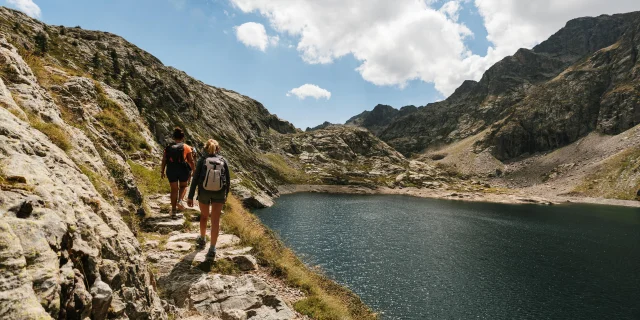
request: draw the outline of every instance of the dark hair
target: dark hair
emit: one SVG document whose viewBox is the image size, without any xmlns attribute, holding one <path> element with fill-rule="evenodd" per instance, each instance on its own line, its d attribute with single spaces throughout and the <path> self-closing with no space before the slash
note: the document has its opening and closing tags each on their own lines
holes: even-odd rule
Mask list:
<svg viewBox="0 0 640 320">
<path fill-rule="evenodd" d="M 182 129 L 178 127 L 177 126 L 174 130 L 173 134 L 173 138 L 177 140 L 179 140 L 183 139 L 185 135 Z"/>
</svg>

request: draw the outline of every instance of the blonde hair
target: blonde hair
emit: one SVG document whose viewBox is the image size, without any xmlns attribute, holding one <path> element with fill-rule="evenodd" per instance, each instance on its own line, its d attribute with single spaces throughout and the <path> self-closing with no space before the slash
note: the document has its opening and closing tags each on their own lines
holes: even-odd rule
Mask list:
<svg viewBox="0 0 640 320">
<path fill-rule="evenodd" d="M 208 154 L 215 154 L 219 152 L 220 151 L 220 147 L 219 143 L 215 140 L 213 139 L 209 139 L 206 143 L 204 148 Z"/>
</svg>

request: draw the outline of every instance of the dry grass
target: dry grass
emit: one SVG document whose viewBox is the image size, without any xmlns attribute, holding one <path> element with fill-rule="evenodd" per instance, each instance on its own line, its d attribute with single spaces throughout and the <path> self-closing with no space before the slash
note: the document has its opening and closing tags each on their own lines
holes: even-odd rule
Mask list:
<svg viewBox="0 0 640 320">
<path fill-rule="evenodd" d="M 237 234 L 246 245 L 254 247 L 257 251 L 257 257 L 260 263 L 270 268 L 273 275 L 283 279 L 288 285 L 299 288 L 308 294 L 306 298 L 296 302 L 294 306 L 297 311 L 316 319 L 376 319 L 375 315 L 355 294 L 331 280 L 310 270 L 291 250 L 285 247 L 281 241 L 252 214 L 246 211 L 237 199 L 230 197 L 225 207 L 225 213 L 222 217 L 224 229 L 228 232 Z"/>
<path fill-rule="evenodd" d="M 105 92 L 101 85 L 96 82 L 95 86 L 97 93 L 97 98 L 98 104 L 102 110 L 96 117 L 99 122 L 103 124 L 104 129 L 113 137 L 121 148 L 126 151 L 132 152 L 140 150 L 150 150 L 150 147 L 144 138 L 140 134 L 140 127 L 130 120 L 119 105 L 107 97 Z"/>
<path fill-rule="evenodd" d="M 275 172 L 277 176 L 281 178 L 284 182 L 292 184 L 301 183 L 307 182 L 307 175 L 301 170 L 296 169 L 294 166 L 287 162 L 287 161 L 282 155 L 273 153 L 268 153 L 263 155 L 263 159 Z"/>
<path fill-rule="evenodd" d="M 32 126 L 43 133 L 57 146 L 64 151 L 69 151 L 72 147 L 68 134 L 63 128 L 53 123 L 49 123 L 43 122 L 37 120 L 32 122 Z"/>
<path fill-rule="evenodd" d="M 171 190 L 168 181 L 165 179 L 161 179 L 161 174 L 159 170 L 150 169 L 133 161 L 129 160 L 128 159 L 128 163 L 135 178 L 137 186 L 144 195 L 149 195 L 163 193 L 163 194 L 170 193 Z"/>
<path fill-rule="evenodd" d="M 572 192 L 592 197 L 599 197 L 620 199 L 627 200 L 633 200 L 637 198 L 636 193 L 640 188 L 640 147 L 633 147 L 617 154 L 604 161 L 594 173 L 586 177 L 581 184 L 575 188 Z"/>
</svg>

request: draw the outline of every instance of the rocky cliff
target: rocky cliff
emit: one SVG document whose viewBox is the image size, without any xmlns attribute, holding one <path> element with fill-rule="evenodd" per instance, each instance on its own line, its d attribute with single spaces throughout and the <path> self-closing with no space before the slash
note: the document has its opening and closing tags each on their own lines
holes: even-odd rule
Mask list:
<svg viewBox="0 0 640 320">
<path fill-rule="evenodd" d="M 271 114 L 257 101 L 232 91 L 206 85 L 173 68 L 165 66 L 157 59 L 119 37 L 109 33 L 46 25 L 19 12 L 0 7 L 0 274 L 0 319 L 122 319 L 213 318 L 305 319 L 292 308 L 298 302 L 308 314 L 322 318 L 337 314 L 342 318 L 371 319 L 375 316 L 353 293 L 310 271 L 232 197 L 222 227 L 242 237 L 231 234 L 220 235 L 220 263 L 204 266 L 192 261 L 203 258 L 203 252 L 189 252 L 196 235 L 193 225 L 198 218 L 192 210 L 176 218 L 167 217 L 167 183 L 159 178 L 159 163 L 163 145 L 176 124 L 186 129 L 187 138 L 197 145 L 209 138 L 218 139 L 231 165 L 232 192 L 247 205 L 257 207 L 272 204 L 271 197 L 277 195 L 276 185 L 290 179 L 278 153 L 280 140 L 299 135 L 300 130 Z M 287 278 L 287 270 L 296 275 L 295 281 Z M 240 246 L 240 241 L 262 249 Z M 398 154 L 380 141 L 388 150 L 389 155 Z"/>
<path fill-rule="evenodd" d="M 421 107 L 407 116 L 397 116 L 398 111 L 388 107 L 358 116 L 347 122 L 369 128 L 384 141 L 406 155 L 449 144 L 480 133 L 486 129 L 490 129 L 489 135 L 477 144 L 480 149 L 490 148 L 492 154 L 501 160 L 510 159 L 521 155 L 554 149 L 571 143 L 593 131 L 608 134 L 617 134 L 639 123 L 640 105 L 638 101 L 638 57 L 640 12 L 576 19 L 568 22 L 566 26 L 548 39 L 531 50 L 521 49 L 512 56 L 505 58 L 487 70 L 479 82 L 466 81 L 446 100 Z"/>
<path fill-rule="evenodd" d="M 0 27 L 7 42 L 16 48 L 21 54 L 31 56 L 38 64 L 38 70 L 34 71 L 38 77 L 47 79 L 44 85 L 62 99 L 58 104 L 67 109 L 80 112 L 82 105 L 67 103 L 65 93 L 57 91 L 66 76 L 79 76 L 100 82 L 119 91 L 121 96 L 131 104 L 149 130 L 152 138 L 162 145 L 170 138 L 170 134 L 176 125 L 186 129 L 187 138 L 199 147 L 206 139 L 215 138 L 221 142 L 224 154 L 233 165 L 232 169 L 237 178 L 251 180 L 254 187 L 249 194 L 265 197 L 277 195 L 274 183 L 265 173 L 267 164 L 259 160 L 260 151 L 270 149 L 271 136 L 297 132 L 294 126 L 272 114 L 259 102 L 232 91 L 207 85 L 174 68 L 165 66 L 155 57 L 121 38 L 110 33 L 57 26 L 48 26 L 17 12 L 0 7 Z M 10 72 L 4 75 L 10 81 L 12 76 Z M 158 150 L 150 150 L 154 157 Z M 128 149 L 138 151 L 135 145 Z"/>
</svg>

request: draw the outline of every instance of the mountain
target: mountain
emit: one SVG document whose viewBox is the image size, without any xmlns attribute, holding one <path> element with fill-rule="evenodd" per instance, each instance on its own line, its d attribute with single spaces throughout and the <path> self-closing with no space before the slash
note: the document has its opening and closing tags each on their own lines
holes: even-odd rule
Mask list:
<svg viewBox="0 0 640 320">
<path fill-rule="evenodd" d="M 387 105 L 378 104 L 372 111 L 365 111 L 347 120 L 346 125 L 360 126 L 368 129 L 372 132 L 377 135 L 391 123 L 397 119 L 417 111 L 416 106 L 407 106 L 403 107 L 399 110 Z"/>
<path fill-rule="evenodd" d="M 366 112 L 349 121 L 353 124 L 370 128 L 379 137 L 405 155 L 422 152 L 430 148 L 446 145 L 489 130 L 489 134 L 478 143 L 478 148 L 489 148 L 494 156 L 501 160 L 512 159 L 521 155 L 550 150 L 567 145 L 594 131 L 605 134 L 617 134 L 632 127 L 640 122 L 640 110 L 637 99 L 638 77 L 638 55 L 640 12 L 571 20 L 558 32 L 532 49 L 520 49 L 514 55 L 505 58 L 487 70 L 479 82 L 466 81 L 446 100 L 421 107 L 409 116 L 399 117 L 388 107 L 380 108 L 375 117 Z"/>
<path fill-rule="evenodd" d="M 233 318 L 288 319 L 305 317 L 292 311 L 294 301 L 283 302 L 282 291 L 294 292 L 306 312 L 321 318 L 372 319 L 374 315 L 355 294 L 309 269 L 236 201 L 236 196 L 247 205 L 256 207 L 269 205 L 278 194 L 277 185 L 290 181 L 289 168 L 277 161 L 283 158 L 280 142 L 301 133 L 294 126 L 272 114 L 258 101 L 230 90 L 207 85 L 178 70 L 163 65 L 159 60 L 116 35 L 104 32 L 46 25 L 19 12 L 0 6 L 0 271 L 0 319 L 106 319 Z M 172 220 L 166 213 L 168 183 L 160 178 L 159 165 L 163 148 L 175 126 L 182 126 L 195 147 L 210 138 L 218 139 L 230 164 L 233 196 L 225 207 L 225 226 L 257 249 L 238 247 L 242 241 L 232 234 L 220 235 L 233 243 L 223 250 L 230 268 L 210 271 L 192 262 L 203 257 L 190 250 L 195 229 L 193 209 Z M 227 274 L 256 268 L 255 255 L 259 255 L 264 274 Z M 371 148 L 386 144 L 365 130 L 361 143 L 372 140 Z M 285 282 L 294 288 L 272 285 Z"/>
</svg>

